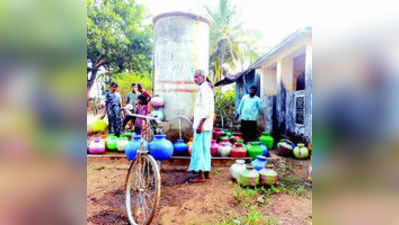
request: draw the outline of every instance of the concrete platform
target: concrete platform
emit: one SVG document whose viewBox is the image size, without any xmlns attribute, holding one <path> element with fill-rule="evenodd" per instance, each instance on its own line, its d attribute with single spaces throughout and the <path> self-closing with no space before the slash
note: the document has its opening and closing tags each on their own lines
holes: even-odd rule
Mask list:
<svg viewBox="0 0 399 225">
<path fill-rule="evenodd" d="M 212 162 L 213 166 L 229 166 L 233 164 L 237 159 L 242 159 L 246 161 L 247 163 L 253 160 L 249 157 L 242 158 L 224 157 L 212 157 Z M 276 163 L 281 160 L 289 162 L 289 164 L 309 164 L 309 160 L 299 160 L 292 158 L 290 158 L 279 156 L 273 151 L 271 152 L 270 153 L 270 157 L 266 157 L 269 162 Z M 127 161 L 125 154 L 121 152 L 108 152 L 105 154 L 87 154 L 88 159 L 99 159 L 103 158 L 116 159 L 126 159 Z M 180 165 L 188 165 L 190 161 L 191 156 L 172 156 L 172 158 L 168 160 L 163 161 L 163 163 L 167 164 Z"/>
<path fill-rule="evenodd" d="M 283 157 L 276 154 L 275 151 L 270 152 L 271 156 L 267 158 L 268 162 L 274 164 L 274 169 L 278 172 L 279 176 L 288 177 L 294 177 L 306 179 L 308 168 L 311 162 L 309 159 L 305 160 L 299 160 L 294 158 L 288 157 Z M 125 165 L 127 170 L 129 162 L 124 153 L 120 152 L 110 152 L 101 155 L 87 154 L 87 161 L 104 161 L 111 160 L 118 164 Z M 190 156 L 173 156 L 171 159 L 163 161 L 161 165 L 166 165 L 170 168 L 187 168 L 190 162 Z M 212 167 L 216 168 L 225 167 L 229 167 L 239 158 L 227 157 L 212 157 Z M 240 158 L 243 159 L 247 162 L 245 163 L 249 163 L 253 160 L 250 157 Z"/>
</svg>

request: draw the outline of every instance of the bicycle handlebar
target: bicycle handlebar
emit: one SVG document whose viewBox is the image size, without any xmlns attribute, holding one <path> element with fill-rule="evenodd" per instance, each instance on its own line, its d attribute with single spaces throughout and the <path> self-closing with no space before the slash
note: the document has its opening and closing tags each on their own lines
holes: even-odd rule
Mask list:
<svg viewBox="0 0 399 225">
<path fill-rule="evenodd" d="M 159 123 L 162 122 L 159 118 L 149 116 L 145 116 L 140 114 L 137 114 L 128 112 L 126 113 L 130 116 L 132 116 L 145 119 L 153 120 Z"/>
<path fill-rule="evenodd" d="M 146 119 L 154 120 L 159 123 L 159 122 L 163 122 L 158 118 L 157 118 L 149 116 L 145 116 L 138 114 L 132 113 L 128 110 L 123 107 L 123 108 L 125 111 L 127 115 Z M 166 121 L 171 121 L 179 119 L 183 119 L 187 121 L 191 126 L 192 124 L 192 123 L 191 119 L 186 116 L 182 115 L 179 115 L 175 117 L 171 119 L 170 119 Z"/>
</svg>

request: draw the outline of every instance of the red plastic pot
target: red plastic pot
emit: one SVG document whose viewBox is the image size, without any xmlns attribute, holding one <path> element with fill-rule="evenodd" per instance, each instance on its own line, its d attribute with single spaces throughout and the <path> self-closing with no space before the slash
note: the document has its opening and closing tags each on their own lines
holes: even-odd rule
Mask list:
<svg viewBox="0 0 399 225">
<path fill-rule="evenodd" d="M 213 133 L 213 138 L 217 140 L 221 137 L 223 133 L 221 128 L 214 128 Z"/>
<path fill-rule="evenodd" d="M 231 142 L 231 143 L 235 144 L 237 141 L 241 139 L 242 141 L 242 137 L 238 136 L 232 136 L 230 140 Z"/>
<path fill-rule="evenodd" d="M 219 143 L 221 144 L 226 143 L 231 146 L 232 146 L 232 145 L 228 138 L 222 138 L 221 142 Z"/>
<path fill-rule="evenodd" d="M 247 151 L 243 146 L 241 143 L 236 143 L 230 153 L 231 157 L 240 158 L 246 157 L 247 153 Z"/>
</svg>

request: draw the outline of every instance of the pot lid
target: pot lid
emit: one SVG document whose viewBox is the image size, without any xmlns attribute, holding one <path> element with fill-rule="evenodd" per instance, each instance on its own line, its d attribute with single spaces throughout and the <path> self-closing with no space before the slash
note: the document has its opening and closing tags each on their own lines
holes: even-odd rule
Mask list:
<svg viewBox="0 0 399 225">
<path fill-rule="evenodd" d="M 267 176 L 277 176 L 277 172 L 271 169 L 261 169 L 263 170 L 259 171 L 259 173 Z"/>
<path fill-rule="evenodd" d="M 281 143 L 280 146 L 284 146 L 286 148 L 290 150 L 292 150 L 292 146 L 290 144 L 283 142 L 285 143 Z"/>
<path fill-rule="evenodd" d="M 262 161 L 266 161 L 266 157 L 261 155 L 258 155 L 257 158 L 258 159 Z"/>
<path fill-rule="evenodd" d="M 237 162 L 235 163 L 240 164 L 245 164 L 245 161 L 241 159 L 235 161 Z"/>
</svg>

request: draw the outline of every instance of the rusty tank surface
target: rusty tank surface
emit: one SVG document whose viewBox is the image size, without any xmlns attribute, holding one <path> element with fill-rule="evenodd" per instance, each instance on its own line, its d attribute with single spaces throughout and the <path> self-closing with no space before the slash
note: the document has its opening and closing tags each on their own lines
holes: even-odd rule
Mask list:
<svg viewBox="0 0 399 225">
<path fill-rule="evenodd" d="M 198 86 L 194 83 L 193 78 L 194 71 L 198 69 L 203 69 L 207 75 L 209 64 L 209 36 L 210 22 L 204 17 L 190 13 L 180 12 L 170 12 L 161 14 L 153 18 L 154 45 L 153 58 L 153 93 L 162 97 L 165 102 L 164 111 L 165 115 L 165 119 L 169 123 L 164 127 L 164 131 L 170 140 L 175 141 L 179 136 L 179 123 L 178 116 L 182 116 L 191 119 L 193 115 L 193 107 L 196 95 L 198 91 Z M 192 136 L 193 132 L 192 126 L 186 119 L 181 120 L 182 136 L 186 141 Z"/>
</svg>

